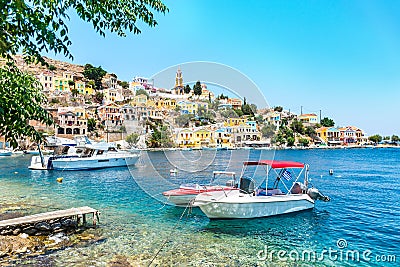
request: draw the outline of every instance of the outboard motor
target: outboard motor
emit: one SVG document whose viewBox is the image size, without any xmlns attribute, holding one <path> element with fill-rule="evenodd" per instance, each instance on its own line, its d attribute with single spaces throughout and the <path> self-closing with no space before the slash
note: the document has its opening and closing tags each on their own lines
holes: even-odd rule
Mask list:
<svg viewBox="0 0 400 267">
<path fill-rule="evenodd" d="M 329 197 L 322 194 L 318 189 L 314 188 L 309 188 L 307 192 L 308 195 L 314 200 L 321 200 L 325 202 L 329 202 L 330 200 L 330 198 Z"/>
</svg>

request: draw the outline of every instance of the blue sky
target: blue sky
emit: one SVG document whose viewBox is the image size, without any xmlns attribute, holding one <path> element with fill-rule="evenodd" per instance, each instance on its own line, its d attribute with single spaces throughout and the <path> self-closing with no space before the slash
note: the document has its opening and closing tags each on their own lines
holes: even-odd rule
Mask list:
<svg viewBox="0 0 400 267">
<path fill-rule="evenodd" d="M 88 24 L 71 15 L 69 32 L 73 43 L 71 50 L 75 58 L 74 63 L 100 65 L 109 72 L 114 72 L 123 80 L 130 80 L 135 75 L 150 76 L 170 66 L 192 61 L 211 61 L 228 65 L 239 70 L 252 79 L 262 91 L 271 107 L 279 105 L 298 113 L 303 105 L 303 112 L 315 112 L 333 118 L 338 126 L 354 125 L 363 129 L 369 134 L 379 133 L 385 135 L 400 134 L 400 74 L 400 1 L 348 1 L 287 1 L 169 0 L 165 2 L 171 11 L 165 15 L 156 15 L 159 25 L 153 29 L 142 25 L 142 34 L 123 38 L 108 33 L 105 38 L 98 36 Z"/>
</svg>

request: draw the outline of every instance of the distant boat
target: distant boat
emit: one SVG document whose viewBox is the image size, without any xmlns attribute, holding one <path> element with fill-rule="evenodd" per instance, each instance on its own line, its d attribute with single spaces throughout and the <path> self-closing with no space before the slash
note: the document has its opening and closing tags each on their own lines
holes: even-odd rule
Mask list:
<svg viewBox="0 0 400 267">
<path fill-rule="evenodd" d="M 0 156 L 11 156 L 12 155 L 12 151 L 10 150 L 0 149 Z"/>
<path fill-rule="evenodd" d="M 183 148 L 180 150 L 185 151 L 192 151 L 192 148 Z"/>
<path fill-rule="evenodd" d="M 117 167 L 127 167 L 135 164 L 139 158 L 139 153 L 133 153 L 122 151 L 118 151 L 113 145 L 103 142 L 92 145 L 87 145 L 83 148 L 67 147 L 67 153 L 63 155 L 51 156 L 36 156 L 32 157 L 31 162 L 30 169 L 41 170 L 84 170 Z"/>
<path fill-rule="evenodd" d="M 218 149 L 215 147 L 203 147 L 200 149 L 207 151 L 215 151 Z"/>
</svg>

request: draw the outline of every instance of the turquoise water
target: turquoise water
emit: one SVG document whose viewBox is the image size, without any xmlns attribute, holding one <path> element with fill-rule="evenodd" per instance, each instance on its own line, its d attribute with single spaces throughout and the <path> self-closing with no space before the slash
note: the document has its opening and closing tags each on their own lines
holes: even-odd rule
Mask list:
<svg viewBox="0 0 400 267">
<path fill-rule="evenodd" d="M 39 212 L 88 205 L 101 211 L 100 228 L 96 229 L 96 234 L 103 236 L 104 241 L 84 246 L 70 248 L 39 257 L 17 261 L 14 265 L 59 266 L 105 266 L 117 255 L 125 256 L 132 266 L 147 266 L 153 259 L 153 265 L 164 266 L 353 266 L 397 266 L 400 259 L 400 204 L 400 149 L 345 149 L 339 150 L 292 150 L 272 152 L 250 151 L 218 151 L 150 152 L 143 155 L 143 160 L 132 169 L 118 168 L 104 170 L 64 172 L 31 171 L 27 169 L 30 157 L 23 156 L 0 159 L 0 208 L 8 203 L 7 209 L 29 214 Z M 242 161 L 249 159 L 270 158 L 274 155 L 276 159 L 301 161 L 310 164 L 310 176 L 314 185 L 331 198 L 331 203 L 318 202 L 313 210 L 287 215 L 261 219 L 210 221 L 199 209 L 187 210 L 163 204 L 160 193 L 181 183 L 209 181 L 213 170 L 232 170 L 240 173 Z M 303 251 L 315 252 L 316 257 L 308 259 L 307 255 L 301 258 Z M 178 171 L 177 176 L 170 176 L 169 170 L 176 167 Z M 58 177 L 64 177 L 62 185 L 55 181 Z M 277 254 L 280 249 L 285 255 L 279 259 Z M 321 252 L 331 249 L 331 257 Z M 334 176 L 328 176 L 329 168 L 334 170 Z M 359 262 L 356 256 L 352 257 L 351 253 L 359 253 Z"/>
</svg>

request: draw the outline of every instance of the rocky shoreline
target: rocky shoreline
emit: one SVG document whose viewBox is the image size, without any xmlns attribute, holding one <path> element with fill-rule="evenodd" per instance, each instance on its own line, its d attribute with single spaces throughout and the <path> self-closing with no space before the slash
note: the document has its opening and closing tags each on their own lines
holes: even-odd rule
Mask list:
<svg viewBox="0 0 400 267">
<path fill-rule="evenodd" d="M 91 225 L 90 226 L 82 224 L 70 217 L 63 217 L 63 218 L 47 221 L 39 222 L 35 224 L 28 224 L 4 227 L 0 229 L 0 266 L 12 265 L 20 259 L 38 256 L 69 247 L 73 247 L 79 245 L 83 245 L 101 241 L 105 239 L 101 235 L 101 230 L 97 229 Z M 15 211 L 11 212 L 8 208 L 3 205 L 3 211 L 0 215 L 0 220 L 4 220 L 16 218 L 24 216 L 23 212 Z"/>
</svg>

